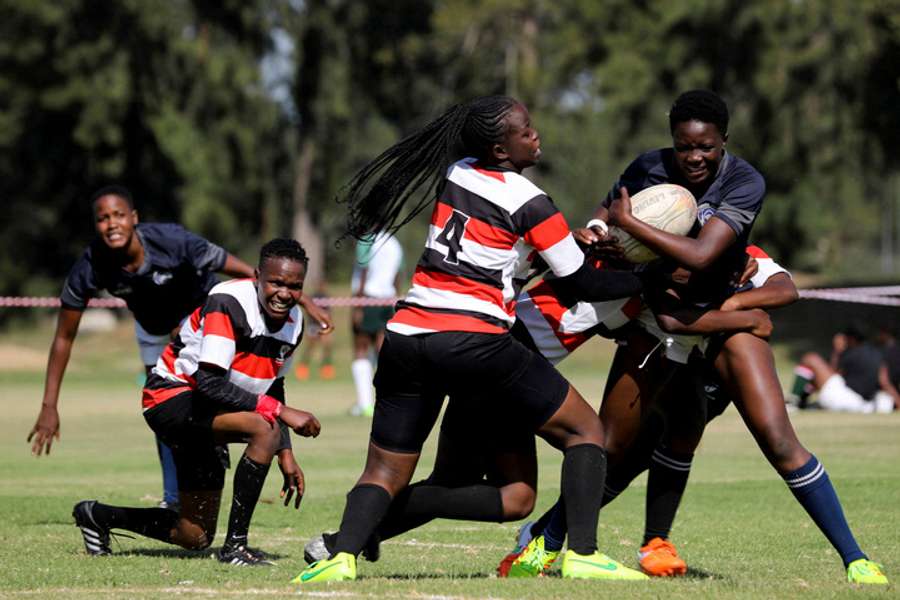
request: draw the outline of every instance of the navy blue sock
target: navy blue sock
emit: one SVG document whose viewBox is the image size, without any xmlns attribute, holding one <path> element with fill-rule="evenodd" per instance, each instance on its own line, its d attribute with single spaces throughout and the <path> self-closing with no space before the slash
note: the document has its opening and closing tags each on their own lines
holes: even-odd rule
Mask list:
<svg viewBox="0 0 900 600">
<path fill-rule="evenodd" d="M 555 551 L 561 551 L 566 537 L 567 530 L 565 508 L 561 497 L 554 506 L 548 512 L 549 517 L 542 533 L 544 537 L 544 546 L 546 550 Z"/>
<path fill-rule="evenodd" d="M 839 500 L 826 472 L 814 455 L 801 469 L 781 475 L 796 498 L 841 556 L 845 567 L 855 560 L 867 558 L 858 545 L 847 523 Z"/>
</svg>

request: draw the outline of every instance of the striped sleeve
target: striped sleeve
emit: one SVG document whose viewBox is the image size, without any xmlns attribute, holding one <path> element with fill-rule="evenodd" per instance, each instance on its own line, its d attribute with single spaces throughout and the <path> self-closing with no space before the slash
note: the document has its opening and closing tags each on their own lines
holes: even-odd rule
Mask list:
<svg viewBox="0 0 900 600">
<path fill-rule="evenodd" d="M 532 248 L 536 249 L 553 273 L 560 278 L 576 272 L 584 262 L 584 255 L 577 245 L 562 214 L 547 195 L 539 195 L 529 201 L 512 216 L 517 231 Z"/>
<path fill-rule="evenodd" d="M 198 363 L 206 363 L 218 366 L 226 370 L 230 369 L 236 354 L 236 341 L 240 336 L 249 332 L 249 327 L 245 312 L 236 298 L 227 294 L 211 294 L 207 299 L 202 311 L 202 340 L 198 359 Z"/>
</svg>

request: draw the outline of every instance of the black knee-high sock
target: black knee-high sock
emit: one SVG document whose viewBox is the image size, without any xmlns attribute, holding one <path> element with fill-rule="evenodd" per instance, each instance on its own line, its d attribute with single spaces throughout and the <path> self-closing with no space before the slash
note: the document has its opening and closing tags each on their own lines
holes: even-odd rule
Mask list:
<svg viewBox="0 0 900 600">
<path fill-rule="evenodd" d="M 667 539 L 689 477 L 693 454 L 678 453 L 664 447 L 659 447 L 654 451 L 649 470 L 646 500 L 645 527 L 643 545 L 656 537 Z"/>
<path fill-rule="evenodd" d="M 382 541 L 424 524 L 435 518 L 440 518 L 488 522 L 503 522 L 503 507 L 501 493 L 497 487 L 481 484 L 452 487 L 440 486 L 421 482 L 409 487 L 395 498 L 387 515 L 377 530 Z"/>
<path fill-rule="evenodd" d="M 94 505 L 92 513 L 98 524 L 111 528 L 122 529 L 165 542 L 171 542 L 171 531 L 175 526 L 178 519 L 178 514 L 171 510 L 159 508 L 136 508 L 112 506 L 99 503 Z"/>
<path fill-rule="evenodd" d="M 607 459 L 605 450 L 594 444 L 581 444 L 566 448 L 562 468 L 561 485 L 568 531 L 569 549 L 580 555 L 591 554 L 597 550 L 596 533 L 602 496 L 599 492 L 604 488 L 606 475 Z"/>
<path fill-rule="evenodd" d="M 347 500 L 333 554 L 345 552 L 357 557 L 385 517 L 392 502 L 392 498 L 386 489 L 374 484 L 361 484 L 353 488 L 347 495 Z"/>
<path fill-rule="evenodd" d="M 233 497 L 224 547 L 234 547 L 246 544 L 250 522 L 264 484 L 270 465 L 257 463 L 244 454 L 238 463 L 233 480 Z"/>
</svg>

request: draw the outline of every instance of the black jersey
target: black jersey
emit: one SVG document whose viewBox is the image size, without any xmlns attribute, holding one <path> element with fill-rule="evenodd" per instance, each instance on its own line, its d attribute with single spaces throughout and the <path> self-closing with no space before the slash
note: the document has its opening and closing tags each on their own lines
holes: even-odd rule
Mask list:
<svg viewBox="0 0 900 600">
<path fill-rule="evenodd" d="M 736 241 L 707 269 L 692 275 L 690 288 L 682 299 L 698 302 L 720 302 L 733 293 L 731 282 L 736 281 L 743 270 L 747 260 L 746 249 L 751 229 L 761 209 L 765 193 L 765 183 L 762 175 L 747 162 L 731 154 L 725 154 L 714 177 L 699 190 L 686 181 L 676 165 L 673 148 L 664 148 L 642 154 L 629 165 L 607 196 L 606 204 L 619 195 L 619 187 L 625 187 L 632 196 L 646 188 L 663 183 L 677 184 L 692 190 L 696 197 L 698 208 L 698 221 L 690 235 L 695 236 L 701 227 L 711 218 L 715 216 L 730 226 L 737 236 Z"/>
<path fill-rule="evenodd" d="M 86 308 L 89 299 L 105 289 L 111 294 L 124 300 L 139 324 L 149 333 L 159 335 L 170 333 L 195 308 L 201 304 L 209 291 L 217 282 L 214 272 L 222 269 L 228 256 L 225 250 L 176 224 L 162 223 L 147 224 L 141 223 L 134 228 L 144 248 L 144 263 L 134 272 L 128 272 L 115 262 L 106 246 L 99 239 L 91 244 L 69 272 L 60 297 L 62 306 L 82 310 Z"/>
</svg>

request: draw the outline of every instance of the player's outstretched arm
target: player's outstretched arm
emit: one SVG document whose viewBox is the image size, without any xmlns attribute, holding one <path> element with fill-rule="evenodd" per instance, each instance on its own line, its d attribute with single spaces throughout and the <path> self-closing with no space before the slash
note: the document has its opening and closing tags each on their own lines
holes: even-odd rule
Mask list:
<svg viewBox="0 0 900 600">
<path fill-rule="evenodd" d="M 304 294 L 300 298 L 299 303 L 301 307 L 310 319 L 317 321 L 320 326 L 320 335 L 333 333 L 334 325 L 331 316 L 327 311 L 315 304 L 314 300 Z"/>
<path fill-rule="evenodd" d="M 225 262 L 220 272 L 232 278 L 255 278 L 255 273 L 254 268 L 240 259 L 229 253 L 227 254 Z"/>
<path fill-rule="evenodd" d="M 55 334 L 50 350 L 41 409 L 37 420 L 26 440 L 32 443 L 32 454 L 39 456 L 44 453 L 49 454 L 54 439 L 58 440 L 60 436 L 60 425 L 57 405 L 62 382 L 83 312 L 82 310 L 63 307 L 59 312 Z"/>
</svg>

